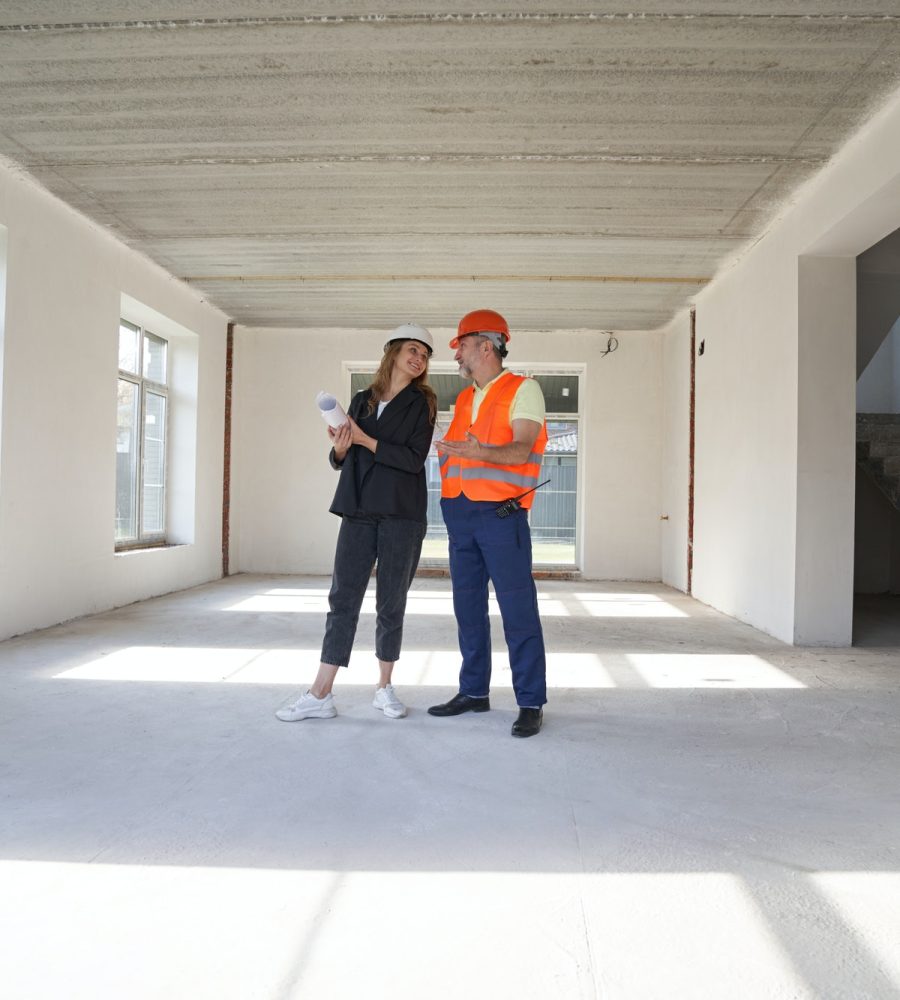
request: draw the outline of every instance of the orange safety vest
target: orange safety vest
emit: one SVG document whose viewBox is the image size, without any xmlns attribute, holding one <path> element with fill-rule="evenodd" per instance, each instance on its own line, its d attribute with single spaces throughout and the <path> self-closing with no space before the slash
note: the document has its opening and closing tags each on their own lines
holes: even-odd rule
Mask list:
<svg viewBox="0 0 900 1000">
<path fill-rule="evenodd" d="M 453 455 L 440 455 L 440 466 L 442 481 L 442 497 L 451 498 L 464 494 L 471 500 L 501 502 L 537 486 L 540 481 L 540 467 L 547 440 L 547 430 L 544 422 L 527 461 L 519 465 L 505 465 L 466 459 Z M 525 376 L 507 373 L 489 388 L 479 407 L 476 420 L 472 424 L 472 412 L 475 389 L 471 385 L 460 393 L 451 425 L 445 437 L 450 441 L 464 441 L 469 432 L 481 443 L 491 445 L 504 445 L 514 441 L 509 414 L 515 395 Z M 531 493 L 521 501 L 521 507 L 531 508 L 535 494 Z"/>
</svg>

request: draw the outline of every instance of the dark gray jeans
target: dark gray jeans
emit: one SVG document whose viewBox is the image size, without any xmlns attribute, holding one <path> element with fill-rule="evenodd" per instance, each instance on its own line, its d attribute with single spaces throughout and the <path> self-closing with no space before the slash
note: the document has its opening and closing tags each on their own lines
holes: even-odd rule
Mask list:
<svg viewBox="0 0 900 1000">
<path fill-rule="evenodd" d="M 373 567 L 376 563 L 376 655 L 379 660 L 394 662 L 399 658 L 407 594 L 415 574 L 426 529 L 426 523 L 405 519 L 371 515 L 360 517 L 343 516 L 338 538 L 321 661 L 334 666 L 348 666 L 357 627 L 361 606 Z"/>
</svg>

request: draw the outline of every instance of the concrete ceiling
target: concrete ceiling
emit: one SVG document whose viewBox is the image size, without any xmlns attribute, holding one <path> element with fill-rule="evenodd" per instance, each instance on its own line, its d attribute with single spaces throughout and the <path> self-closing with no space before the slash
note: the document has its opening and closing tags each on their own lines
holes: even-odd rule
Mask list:
<svg viewBox="0 0 900 1000">
<path fill-rule="evenodd" d="M 239 323 L 257 326 L 391 326 L 406 319 L 449 327 L 469 308 L 487 305 L 505 312 L 517 329 L 579 328 L 653 329 L 672 317 L 731 254 L 758 238 L 778 208 L 900 84 L 900 0 L 643 0 L 634 14 L 614 4 L 507 2 L 464 1 L 424 14 L 422 0 L 394 0 L 376 12 L 354 0 L 341 8 L 273 0 L 163 0 L 150 5 L 128 0 L 5 0 L 0 7 L 0 152 L 20 164 L 53 192 L 192 285 Z"/>
</svg>

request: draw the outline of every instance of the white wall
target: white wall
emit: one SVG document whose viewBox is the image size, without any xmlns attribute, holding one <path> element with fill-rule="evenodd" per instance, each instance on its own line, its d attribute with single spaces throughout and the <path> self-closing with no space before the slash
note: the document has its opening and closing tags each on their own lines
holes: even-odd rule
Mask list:
<svg viewBox="0 0 900 1000">
<path fill-rule="evenodd" d="M 852 639 L 856 444 L 855 366 L 856 264 L 854 257 L 822 257 L 807 255 L 798 258 L 798 295 L 797 497 L 793 642 L 802 645 L 849 645 Z"/>
<path fill-rule="evenodd" d="M 704 354 L 696 360 L 696 423 L 693 596 L 757 627 L 783 637 L 792 636 L 796 487 L 796 329 L 792 337 L 784 328 L 791 323 L 791 303 L 796 303 L 796 271 L 772 255 L 756 254 L 720 279 L 697 303 L 696 343 L 704 342 Z"/>
<path fill-rule="evenodd" d="M 525 339 L 529 357 L 537 361 L 558 358 L 563 346 L 565 359 L 587 363 L 583 408 L 582 448 L 584 453 L 581 497 L 583 505 L 583 573 L 587 579 L 659 580 L 661 575 L 660 550 L 661 480 L 662 358 L 660 333 L 628 332 L 618 333 L 619 349 L 604 358 L 600 355 L 607 338 L 593 334 L 519 335 L 516 344 Z"/>
<path fill-rule="evenodd" d="M 337 478 L 327 463 L 327 435 L 312 401 L 320 388 L 349 395 L 349 383 L 342 362 L 376 362 L 381 355 L 384 333 L 349 330 L 274 330 L 237 328 L 235 336 L 233 409 L 232 558 L 234 571 L 330 573 L 339 519 L 328 513 Z M 587 579 L 660 579 L 660 495 L 662 378 L 660 333 L 631 332 L 619 335 L 619 349 L 603 359 L 606 336 L 591 332 L 515 333 L 508 366 L 556 362 L 587 365 L 582 394 L 582 567 Z M 433 330 L 437 345 L 447 345 L 451 330 Z M 453 355 L 448 346 L 438 346 L 435 359 L 449 361 Z"/>
<path fill-rule="evenodd" d="M 221 515 L 223 444 L 225 317 L 182 284 L 55 199 L 20 172 L 0 162 L 0 223 L 7 228 L 8 248 L 0 456 L 0 638 L 215 578 L 221 574 Z M 118 325 L 123 294 L 147 305 L 197 337 L 195 441 L 193 544 L 116 556 L 114 552 L 116 409 Z"/>
<path fill-rule="evenodd" d="M 855 346 L 854 289 L 855 257 L 900 226 L 900 98 L 898 94 L 789 205 L 764 238 L 697 295 L 697 341 L 705 340 L 705 354 L 697 360 L 695 515 L 693 592 L 700 600 L 789 642 L 841 644 L 850 643 L 848 604 L 852 594 L 854 367 Z M 811 279 L 809 293 L 801 295 L 801 259 L 832 258 L 841 291 Z M 815 298 L 815 288 L 828 294 L 833 316 Z M 814 317 L 824 324 L 819 343 Z"/>
<path fill-rule="evenodd" d="M 685 592 L 688 584 L 687 564 L 688 560 L 690 398 L 690 316 L 684 311 L 662 330 L 663 399 L 661 439 L 662 455 L 661 508 L 668 518 L 661 524 L 661 581 Z"/>
</svg>

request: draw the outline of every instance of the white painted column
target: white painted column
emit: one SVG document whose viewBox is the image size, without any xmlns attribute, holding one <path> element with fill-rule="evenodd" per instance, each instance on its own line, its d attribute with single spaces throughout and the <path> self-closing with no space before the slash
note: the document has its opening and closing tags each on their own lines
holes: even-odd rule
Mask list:
<svg viewBox="0 0 900 1000">
<path fill-rule="evenodd" d="M 798 261 L 798 355 L 797 480 L 794 642 L 799 645 L 850 646 L 852 638 L 855 477 L 856 260 L 852 257 L 800 257 Z"/>
<path fill-rule="evenodd" d="M 688 313 L 682 313 L 663 330 L 662 347 L 664 372 L 661 437 L 663 446 L 661 500 L 661 512 L 669 519 L 661 522 L 661 577 L 663 582 L 682 591 L 687 591 L 688 505 L 690 482 L 690 415 L 691 367 L 690 318 Z"/>
<path fill-rule="evenodd" d="M 2 457 L 3 400 L 5 328 L 6 302 L 7 250 L 7 229 L 0 223 L 0 457 Z"/>
</svg>

